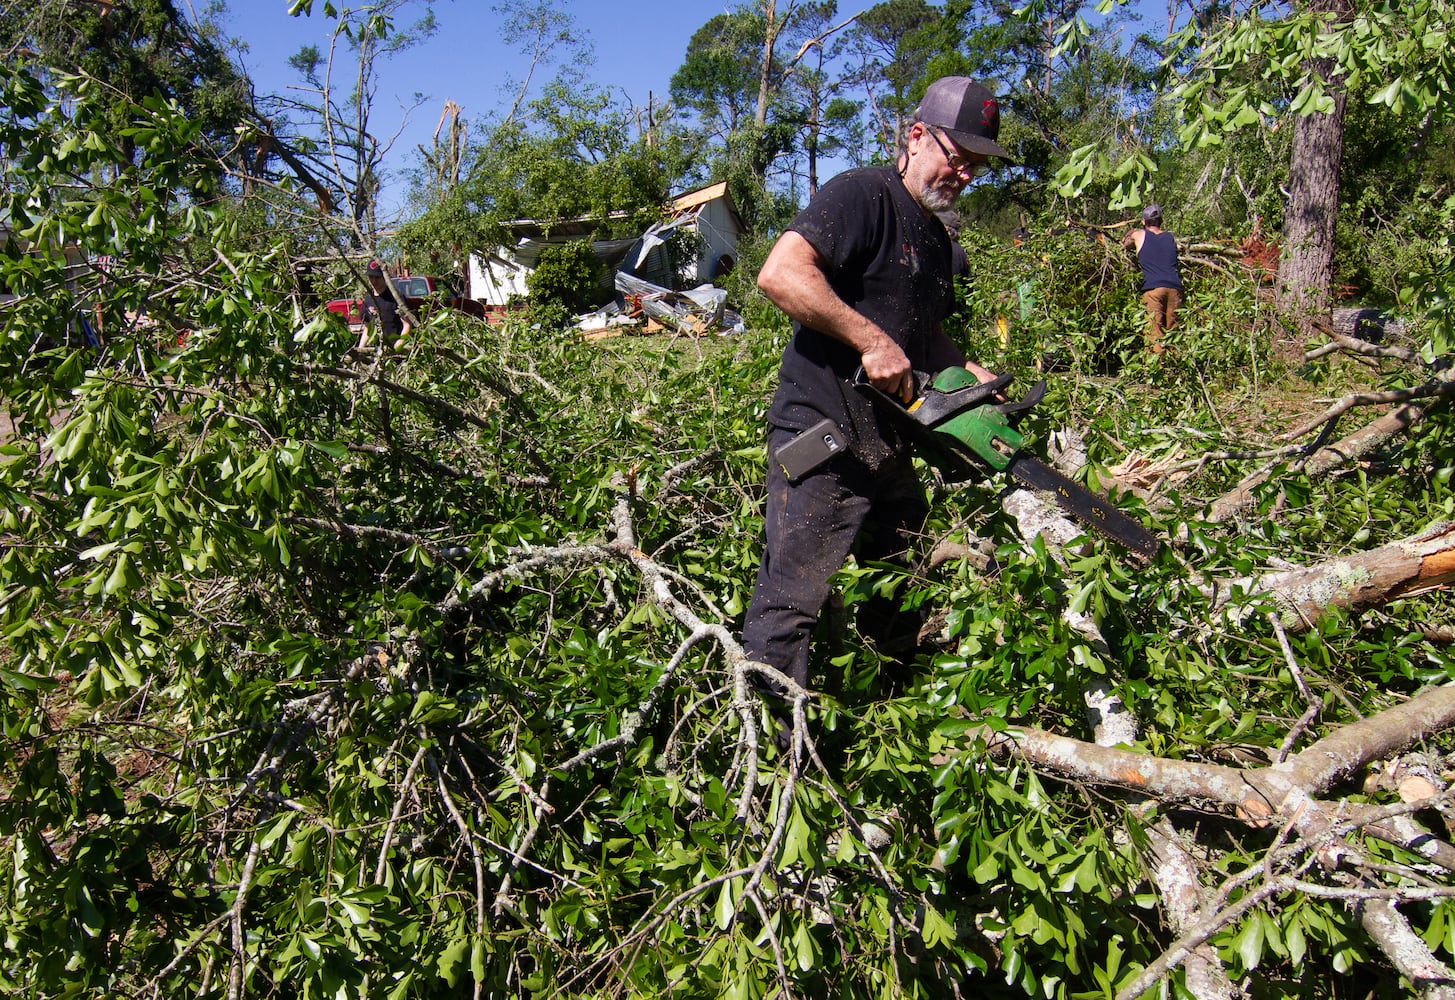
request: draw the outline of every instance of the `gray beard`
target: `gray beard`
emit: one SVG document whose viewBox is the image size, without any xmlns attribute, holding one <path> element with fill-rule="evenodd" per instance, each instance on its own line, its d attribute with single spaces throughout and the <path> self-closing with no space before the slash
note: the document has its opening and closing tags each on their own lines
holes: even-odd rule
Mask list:
<svg viewBox="0 0 1455 1000">
<path fill-rule="evenodd" d="M 925 209 L 933 213 L 945 211 L 953 207 L 960 193 L 950 194 L 933 185 L 927 184 L 920 191 L 919 203 Z"/>
</svg>

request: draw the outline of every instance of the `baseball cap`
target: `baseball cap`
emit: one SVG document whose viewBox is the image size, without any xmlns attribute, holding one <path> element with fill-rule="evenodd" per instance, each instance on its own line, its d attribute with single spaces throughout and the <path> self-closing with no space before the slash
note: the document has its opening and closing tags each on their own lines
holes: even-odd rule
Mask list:
<svg viewBox="0 0 1455 1000">
<path fill-rule="evenodd" d="M 966 77 L 948 76 L 937 79 L 929 86 L 915 113 L 915 120 L 941 129 L 961 148 L 969 152 L 1011 160 L 1009 153 L 996 142 L 1000 124 L 998 103 L 987 88 Z"/>
<path fill-rule="evenodd" d="M 1162 211 L 1159 205 L 1153 204 L 1144 208 L 1142 212 L 1142 220 L 1144 224 L 1158 224 L 1162 219 Z"/>
<path fill-rule="evenodd" d="M 383 276 L 383 268 L 377 260 L 371 260 L 367 266 L 366 275 L 367 277 Z"/>
</svg>

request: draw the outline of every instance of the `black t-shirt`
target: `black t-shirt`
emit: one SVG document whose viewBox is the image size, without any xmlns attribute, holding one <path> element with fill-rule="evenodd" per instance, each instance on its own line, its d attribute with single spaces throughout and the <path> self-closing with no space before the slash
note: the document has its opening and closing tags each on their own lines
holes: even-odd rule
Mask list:
<svg viewBox="0 0 1455 1000">
<path fill-rule="evenodd" d="M 954 308 L 950 241 L 942 221 L 920 208 L 894 170 L 885 166 L 849 170 L 828 182 L 790 224 L 826 260 L 829 285 L 850 307 L 875 323 L 904 350 L 915 370 L 929 370 L 933 333 Z M 872 469 L 906 446 L 891 424 L 850 381 L 861 362 L 858 352 L 832 336 L 794 322 L 794 335 L 783 355 L 779 385 L 767 417 L 772 425 L 794 431 L 804 430 L 826 416 L 846 432 L 851 450 Z"/>
<path fill-rule="evenodd" d="M 361 314 L 366 325 L 373 316 L 377 316 L 382 338 L 392 339 L 401 336 L 403 329 L 403 324 L 398 311 L 398 305 L 390 293 L 386 291 L 378 294 L 371 292 L 365 294 Z"/>
</svg>

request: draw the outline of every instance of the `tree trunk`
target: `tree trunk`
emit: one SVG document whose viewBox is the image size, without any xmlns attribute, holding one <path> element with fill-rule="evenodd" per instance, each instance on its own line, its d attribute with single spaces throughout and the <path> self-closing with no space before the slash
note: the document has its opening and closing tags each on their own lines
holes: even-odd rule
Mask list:
<svg viewBox="0 0 1455 1000">
<path fill-rule="evenodd" d="M 766 119 L 771 89 L 773 56 L 777 36 L 781 27 L 776 18 L 776 0 L 767 0 L 764 4 L 765 24 L 765 34 L 762 60 L 759 71 L 759 89 L 754 118 L 755 123 L 760 129 L 766 125 Z"/>
<path fill-rule="evenodd" d="M 1327 315 L 1336 219 L 1339 202 L 1339 175 L 1342 156 L 1346 94 L 1343 80 L 1332 78 L 1334 66 L 1329 60 L 1316 60 L 1309 65 L 1310 74 L 1322 80 L 1334 106 L 1332 111 L 1303 113 L 1296 119 L 1288 189 L 1290 199 L 1284 226 L 1284 255 L 1279 265 L 1278 308 L 1294 320 L 1302 337 L 1312 332 L 1316 318 Z M 1342 19 L 1351 13 L 1351 0 L 1314 0 L 1312 12 L 1332 13 Z"/>
<path fill-rule="evenodd" d="M 811 199 L 818 191 L 818 155 L 819 139 L 822 129 L 822 99 L 817 87 L 813 92 L 808 123 L 808 132 L 805 148 L 807 156 L 807 172 L 808 194 Z"/>
</svg>

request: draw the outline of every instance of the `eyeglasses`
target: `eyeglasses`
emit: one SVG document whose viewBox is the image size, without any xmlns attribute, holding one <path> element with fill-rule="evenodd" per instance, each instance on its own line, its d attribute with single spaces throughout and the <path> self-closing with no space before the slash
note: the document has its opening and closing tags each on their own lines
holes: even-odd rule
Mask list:
<svg viewBox="0 0 1455 1000">
<path fill-rule="evenodd" d="M 931 137 L 942 153 L 948 166 L 952 171 L 966 176 L 967 180 L 972 180 L 987 164 L 986 159 L 970 160 L 959 154 L 951 151 L 940 138 L 934 129 L 926 125 L 925 130 Z"/>
</svg>

